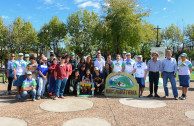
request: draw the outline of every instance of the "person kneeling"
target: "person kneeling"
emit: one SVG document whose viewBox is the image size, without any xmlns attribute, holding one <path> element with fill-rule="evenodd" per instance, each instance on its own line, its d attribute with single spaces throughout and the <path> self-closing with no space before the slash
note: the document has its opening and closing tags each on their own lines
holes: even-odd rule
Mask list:
<svg viewBox="0 0 194 126">
<path fill-rule="evenodd" d="M 32 78 L 32 72 L 28 71 L 27 74 L 27 76 L 26 81 L 25 79 L 22 85 L 22 89 L 23 93 L 22 91 L 22 97 L 24 100 L 25 101 L 26 101 L 26 97 L 28 94 L 32 95 L 32 101 L 37 101 L 35 100 L 36 92 L 36 84 L 37 86 L 36 80 Z"/>
</svg>

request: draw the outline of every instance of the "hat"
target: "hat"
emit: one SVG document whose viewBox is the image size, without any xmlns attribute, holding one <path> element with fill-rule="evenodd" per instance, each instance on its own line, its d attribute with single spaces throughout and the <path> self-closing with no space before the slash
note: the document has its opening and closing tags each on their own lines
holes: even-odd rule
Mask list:
<svg viewBox="0 0 194 126">
<path fill-rule="evenodd" d="M 126 55 L 131 55 L 131 53 L 127 53 Z"/>
<path fill-rule="evenodd" d="M 23 56 L 23 53 L 19 53 L 19 56 Z"/>
<path fill-rule="evenodd" d="M 95 67 L 94 70 L 99 70 L 99 68 L 97 67 Z"/>
<path fill-rule="evenodd" d="M 52 50 L 49 52 L 53 53 L 55 51 Z"/>
<path fill-rule="evenodd" d="M 123 50 L 123 54 L 126 54 L 128 52 L 124 51 Z"/>
<path fill-rule="evenodd" d="M 25 54 L 25 57 L 29 57 L 29 54 Z"/>
<path fill-rule="evenodd" d="M 75 55 L 75 53 L 73 52 L 71 52 L 71 55 Z"/>
<path fill-rule="evenodd" d="M 154 55 L 152 54 L 157 54 L 159 56 L 158 52 L 153 52 L 150 54 Z"/>
<path fill-rule="evenodd" d="M 186 57 L 187 57 L 187 54 L 186 53 L 182 53 L 181 56 Z"/>
<path fill-rule="evenodd" d="M 142 58 L 142 55 L 138 55 L 137 58 Z"/>
<path fill-rule="evenodd" d="M 29 71 L 28 70 L 27 75 L 32 75 L 32 73 L 33 72 Z"/>
<path fill-rule="evenodd" d="M 43 60 L 47 60 L 47 57 L 44 57 Z"/>
</svg>

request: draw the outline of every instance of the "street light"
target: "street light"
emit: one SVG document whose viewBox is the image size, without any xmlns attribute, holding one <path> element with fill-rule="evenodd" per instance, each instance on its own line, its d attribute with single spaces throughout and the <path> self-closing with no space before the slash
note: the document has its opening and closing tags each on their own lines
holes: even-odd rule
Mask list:
<svg viewBox="0 0 194 126">
<path fill-rule="evenodd" d="M 160 47 L 160 44 L 158 42 L 158 33 L 159 29 L 162 29 L 158 27 L 160 26 L 157 25 L 157 28 L 153 28 L 153 29 L 157 29 L 157 42 L 156 47 Z"/>
<path fill-rule="evenodd" d="M 43 33 L 43 37 L 42 50 L 43 55 L 45 52 L 44 53 L 45 49 L 44 36 L 45 31 L 47 34 L 48 32 L 48 30 L 46 29 L 42 29 L 41 32 Z"/>
</svg>

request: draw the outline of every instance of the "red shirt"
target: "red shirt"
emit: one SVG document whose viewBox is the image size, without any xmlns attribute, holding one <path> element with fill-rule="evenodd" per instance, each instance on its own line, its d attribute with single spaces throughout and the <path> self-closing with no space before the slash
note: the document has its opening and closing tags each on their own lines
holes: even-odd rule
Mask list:
<svg viewBox="0 0 194 126">
<path fill-rule="evenodd" d="M 57 65 L 57 64 L 52 63 L 50 66 L 49 71 L 50 69 L 50 77 L 54 77 L 54 72 Z"/>
<path fill-rule="evenodd" d="M 66 64 L 63 64 L 63 67 L 61 64 L 57 64 L 57 65 L 55 69 L 55 70 L 57 74 L 57 79 L 61 80 L 62 79 L 67 78 L 67 74 L 68 68 Z"/>
<path fill-rule="evenodd" d="M 72 73 L 72 66 L 69 62 L 68 64 L 66 64 L 68 68 L 69 73 L 69 77 Z"/>
</svg>

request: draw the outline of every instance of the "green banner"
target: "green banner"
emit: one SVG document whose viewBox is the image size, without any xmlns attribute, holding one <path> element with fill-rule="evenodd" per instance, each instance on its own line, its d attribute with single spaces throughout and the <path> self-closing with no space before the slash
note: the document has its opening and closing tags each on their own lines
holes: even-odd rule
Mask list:
<svg viewBox="0 0 194 126">
<path fill-rule="evenodd" d="M 136 80 L 133 76 L 128 73 L 112 73 L 106 78 L 105 91 L 105 96 L 121 97 L 125 97 L 138 98 L 139 96 L 139 85 L 138 85 Z"/>
</svg>

